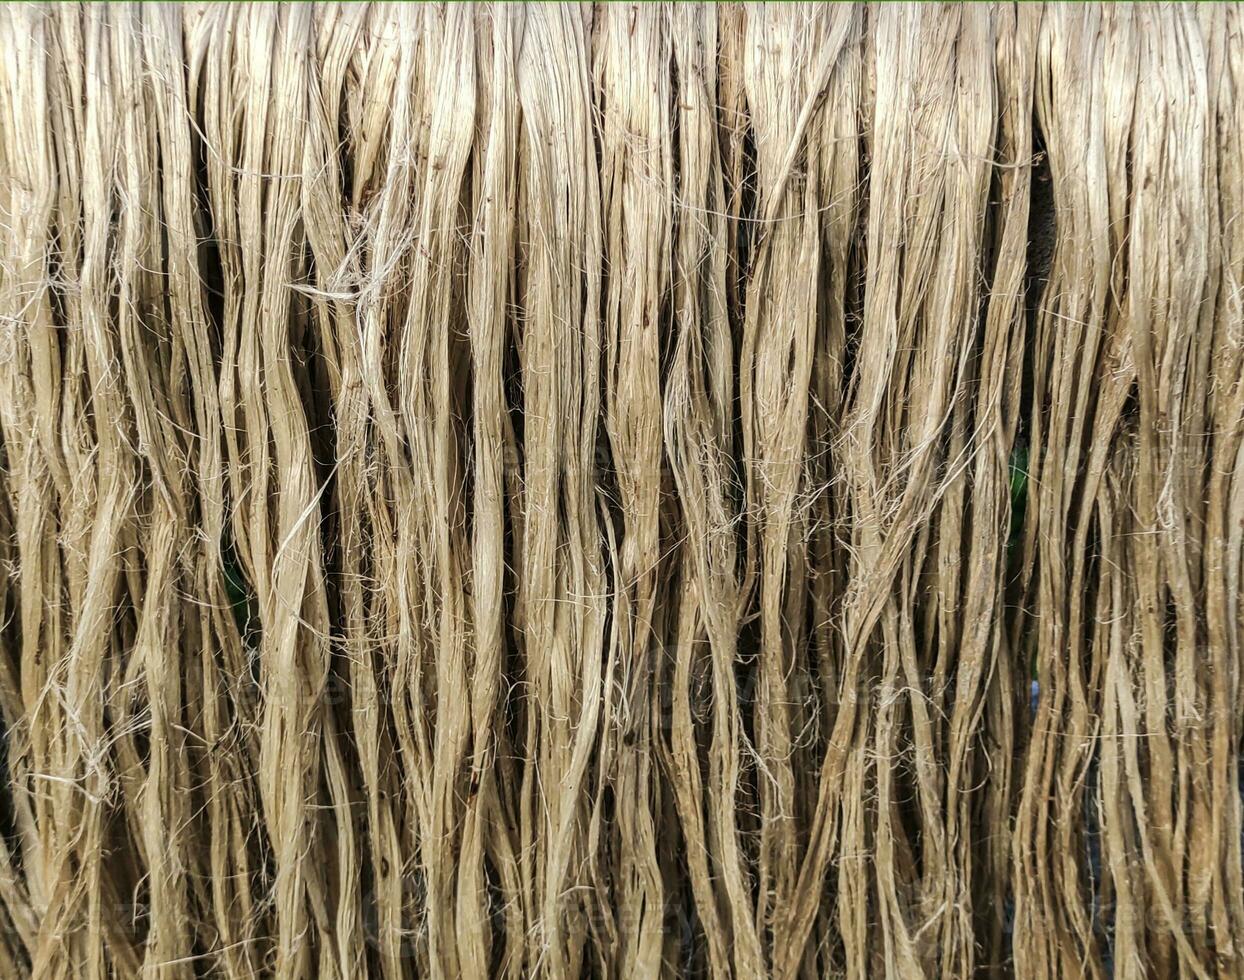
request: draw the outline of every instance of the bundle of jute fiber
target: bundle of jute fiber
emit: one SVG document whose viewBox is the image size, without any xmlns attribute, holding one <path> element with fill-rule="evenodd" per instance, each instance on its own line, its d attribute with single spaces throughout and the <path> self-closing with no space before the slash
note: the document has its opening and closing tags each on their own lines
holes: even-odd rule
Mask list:
<svg viewBox="0 0 1244 980">
<path fill-rule="evenodd" d="M 1244 978 L 1244 9 L 1232 5 L 1020 4 L 133 4 L 0 6 L 0 978 L 308 977 Z"/>
</svg>

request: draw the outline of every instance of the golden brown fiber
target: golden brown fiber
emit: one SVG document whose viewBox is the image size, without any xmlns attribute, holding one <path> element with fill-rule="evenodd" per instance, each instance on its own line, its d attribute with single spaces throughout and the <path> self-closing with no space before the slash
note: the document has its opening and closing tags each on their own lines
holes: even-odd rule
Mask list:
<svg viewBox="0 0 1244 980">
<path fill-rule="evenodd" d="M 114 4 L 0 6 L 0 978 L 527 978 L 1244 978 L 1244 13 L 1236 4 Z"/>
</svg>

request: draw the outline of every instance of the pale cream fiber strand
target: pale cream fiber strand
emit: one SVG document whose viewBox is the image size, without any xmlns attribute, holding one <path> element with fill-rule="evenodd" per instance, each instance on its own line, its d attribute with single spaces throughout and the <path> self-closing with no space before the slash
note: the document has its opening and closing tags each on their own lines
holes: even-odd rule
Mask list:
<svg viewBox="0 0 1244 980">
<path fill-rule="evenodd" d="M 1244 570 L 1243 41 L 1238 5 L 620 4 L 9 5 L 0 11 L 0 698 L 5 757 L 0 812 L 0 977 L 1236 977 L 1244 974 L 1241 661 Z"/>
</svg>

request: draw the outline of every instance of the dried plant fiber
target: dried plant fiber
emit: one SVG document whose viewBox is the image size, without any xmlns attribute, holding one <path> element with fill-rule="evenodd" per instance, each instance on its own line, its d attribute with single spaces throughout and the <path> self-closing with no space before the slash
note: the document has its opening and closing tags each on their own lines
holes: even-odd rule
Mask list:
<svg viewBox="0 0 1244 980">
<path fill-rule="evenodd" d="M 242 4 L 3 5 L 0 21 L 0 979 L 796 978 L 1244 978 L 1244 10 L 1233 4 Z"/>
</svg>

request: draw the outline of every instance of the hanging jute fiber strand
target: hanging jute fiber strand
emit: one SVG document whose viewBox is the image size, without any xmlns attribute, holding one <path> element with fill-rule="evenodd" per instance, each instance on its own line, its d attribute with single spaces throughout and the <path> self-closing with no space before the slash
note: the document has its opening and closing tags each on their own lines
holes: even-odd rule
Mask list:
<svg viewBox="0 0 1244 980">
<path fill-rule="evenodd" d="M 779 978 L 1237 980 L 1244 976 L 1244 9 L 1233 4 L 86 4 L 0 6 L 0 980 Z"/>
</svg>

